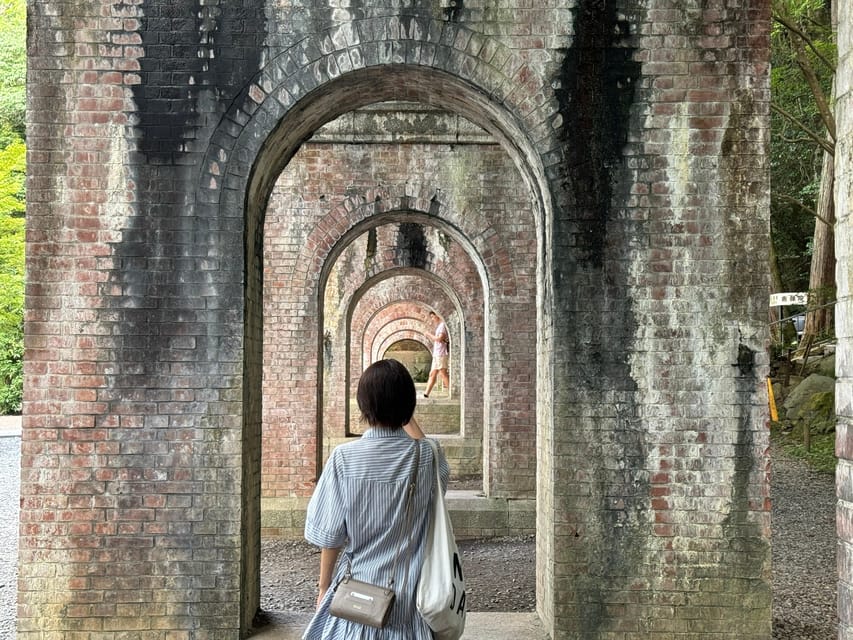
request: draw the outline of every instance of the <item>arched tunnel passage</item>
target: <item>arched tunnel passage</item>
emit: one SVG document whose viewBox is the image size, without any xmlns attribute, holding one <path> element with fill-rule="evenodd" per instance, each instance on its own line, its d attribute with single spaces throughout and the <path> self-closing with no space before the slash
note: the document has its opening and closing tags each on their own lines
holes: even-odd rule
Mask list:
<svg viewBox="0 0 853 640">
<path fill-rule="evenodd" d="M 766 337 L 767 151 L 770 6 L 759 0 L 734 1 L 702 13 L 666 0 L 614 3 L 560 1 L 514 14 L 473 5 L 432 11 L 427 3 L 378 11 L 361 3 L 331 9 L 323 3 L 248 3 L 218 3 L 196 15 L 192 6 L 149 0 L 93 9 L 83 3 L 30 3 L 29 186 L 36 195 L 27 214 L 28 307 L 21 509 L 19 619 L 33 634 L 71 634 L 106 620 L 85 605 L 110 600 L 116 586 L 126 594 L 156 593 L 157 601 L 117 610 L 107 623 L 116 635 L 152 627 L 177 635 L 245 633 L 255 611 L 261 492 L 278 489 L 262 481 L 262 451 L 264 428 L 265 410 L 312 424 L 312 437 L 279 441 L 316 450 L 317 411 L 288 415 L 284 393 L 271 408 L 264 404 L 265 213 L 274 184 L 300 148 L 326 121 L 378 101 L 420 102 L 466 117 L 492 135 L 516 167 L 532 206 L 535 235 L 536 330 L 530 337 L 536 372 L 535 470 L 539 615 L 554 638 L 618 634 L 643 638 L 648 619 L 686 628 L 700 620 L 722 638 L 769 637 L 769 553 L 763 345 Z M 305 362 L 268 368 L 298 390 L 317 390 L 322 340 L 316 325 L 302 321 L 293 330 L 308 346 Z M 432 192 L 376 183 L 362 194 L 378 208 L 374 195 L 390 192 L 394 209 L 428 211 Z M 303 284 L 321 267 L 340 235 L 324 238 L 295 267 Z M 500 451 L 511 430 L 482 441 L 488 452 Z M 750 367 L 731 367 L 740 352 L 756 354 Z M 500 467 L 492 467 L 487 485 L 501 488 Z M 462 222 L 484 213 L 454 206 Z M 150 520 L 140 521 L 136 499 L 146 500 Z M 151 578 L 152 565 L 178 580 Z M 310 316 L 322 303 L 308 292 Z M 165 10 L 185 19 L 158 20 Z M 127 531 L 138 531 L 130 554 Z M 298 316 L 301 306 L 274 317 Z"/>
<path fill-rule="evenodd" d="M 521 336 L 535 333 L 535 288 L 528 288 L 534 277 L 536 238 L 533 207 L 514 164 L 492 138 L 481 131 L 468 148 L 457 140 L 451 146 L 439 138 L 430 147 L 426 134 L 401 152 L 399 142 L 392 153 L 376 142 L 367 150 L 349 145 L 343 149 L 334 127 L 302 145 L 284 172 L 270 198 L 265 221 L 265 243 L 275 255 L 266 263 L 320 266 L 317 291 L 320 346 L 316 360 L 323 391 L 318 402 L 322 409 L 318 432 L 318 469 L 333 445 L 361 432 L 351 400 L 362 364 L 385 349 L 378 342 L 368 350 L 365 341 L 370 319 L 403 299 L 416 301 L 422 306 L 422 324 L 429 309 L 438 311 L 451 327 L 455 393 L 450 401 L 420 406 L 444 444 L 456 476 L 485 483 L 490 469 L 503 464 L 497 456 L 486 458 L 485 450 L 501 450 L 492 442 L 486 443 L 492 423 L 501 424 L 501 407 L 484 407 L 484 397 L 509 381 L 494 385 L 487 372 L 499 372 L 511 340 L 503 339 L 495 357 L 489 357 L 489 335 L 507 335 L 503 324 L 512 317 Z M 480 506 L 479 521 L 458 516 L 457 530 L 462 536 L 507 534 L 534 530 L 531 489 L 518 493 L 507 474 L 486 510 Z M 294 304 L 281 296 L 288 283 L 267 265 L 264 286 L 265 306 L 289 308 Z M 522 382 L 530 395 L 526 417 L 515 406 L 513 419 L 535 429 L 534 374 Z M 516 461 L 527 451 L 531 464 L 517 466 L 528 475 L 536 468 L 533 431 L 523 445 L 512 448 Z M 263 498 L 262 519 L 268 523 L 281 518 L 268 515 L 293 500 L 269 496 Z M 383 117 L 399 116 L 393 109 L 417 109 L 419 113 L 443 114 L 429 106 L 393 103 L 381 106 Z M 326 173 L 337 178 L 348 165 L 371 175 L 359 189 L 358 172 L 350 173 L 344 187 L 324 178 Z M 525 342 L 514 358 L 516 369 L 525 361 L 534 371 L 535 350 Z M 513 525 L 509 523 L 506 496 L 516 495 L 516 507 L 527 501 L 528 511 L 517 509 Z M 294 330 L 265 317 L 265 333 L 289 335 Z M 291 218 L 314 206 L 322 220 L 319 224 Z M 471 180 L 448 182 L 447 169 L 471 173 Z M 483 168 L 488 162 L 490 178 L 503 184 L 483 190 Z M 264 456 L 275 442 L 292 441 L 292 437 L 264 437 Z M 291 239 L 278 228 L 308 232 L 307 240 Z M 390 154 L 394 159 L 377 180 L 379 160 Z M 266 342 L 287 353 L 291 344 L 274 337 Z M 298 247 L 301 255 L 290 259 L 279 247 Z M 419 233 L 422 251 L 412 253 L 410 242 Z M 508 255 L 532 256 L 514 265 Z M 281 425 L 265 419 L 265 433 L 269 424 L 281 434 Z M 331 228 L 341 235 L 336 242 L 329 242 Z M 280 456 L 273 453 L 278 473 L 282 471 Z M 514 310 L 520 306 L 528 309 L 523 319 Z M 275 390 L 264 389 L 264 397 L 277 397 Z M 488 521 L 487 515 L 493 507 L 499 512 Z M 487 302 L 488 296 L 497 296 L 495 305 Z M 267 288 L 277 301 L 270 303 Z M 317 248 L 326 255 L 320 261 Z"/>
</svg>

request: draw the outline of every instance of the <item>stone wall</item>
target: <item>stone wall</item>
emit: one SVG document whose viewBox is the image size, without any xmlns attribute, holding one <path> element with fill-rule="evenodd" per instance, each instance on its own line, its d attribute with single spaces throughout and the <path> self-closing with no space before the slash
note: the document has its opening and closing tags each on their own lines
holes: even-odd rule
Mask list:
<svg viewBox="0 0 853 640">
<path fill-rule="evenodd" d="M 537 611 L 553 638 L 663 639 L 701 637 L 764 640 L 770 636 L 770 569 L 765 378 L 768 221 L 767 133 L 769 7 L 767 1 L 561 0 L 543 5 L 426 0 L 362 3 L 216 2 L 188 6 L 161 0 L 122 5 L 96 1 L 30 3 L 26 350 L 18 613 L 20 638 L 233 638 L 246 633 L 258 606 L 261 504 L 270 495 L 306 496 L 322 463 L 328 397 L 347 376 L 326 367 L 325 316 L 330 285 L 343 284 L 339 320 L 401 273 L 444 285 L 446 313 L 460 332 L 464 435 L 483 406 L 481 455 L 484 484 L 497 500 L 512 492 L 537 496 Z M 413 185 L 392 174 L 382 185 L 350 170 L 326 176 L 332 187 L 304 203 L 312 219 L 293 233 L 271 233 L 269 212 L 308 183 L 286 183 L 312 152 L 306 141 L 324 125 L 347 113 L 343 131 L 369 131 L 368 106 L 390 101 L 425 104 L 475 125 L 440 121 L 433 130 L 476 145 L 483 130 L 501 151 L 469 154 L 461 181 L 428 164 Z M 446 234 L 469 256 L 481 279 L 482 301 L 465 299 L 429 253 L 413 254 L 417 234 Z M 395 226 L 406 242 L 377 242 L 379 271 L 361 281 L 334 277 L 333 267 L 369 230 Z M 492 159 L 515 171 L 512 184 L 493 181 L 472 208 L 459 195 L 489 181 Z M 380 170 L 385 166 L 366 149 L 337 149 Z M 312 177 L 339 165 L 324 156 L 311 161 Z M 476 307 L 482 309 L 482 334 L 466 335 Z M 521 344 L 536 364 L 515 367 Z M 390 136 L 384 143 L 435 144 Z M 482 367 L 480 391 L 466 388 Z M 276 287 L 293 295 L 280 305 Z"/>
<path fill-rule="evenodd" d="M 850 293 L 853 280 L 853 173 L 853 49 L 853 7 L 842 1 L 835 6 L 838 12 L 839 63 L 836 75 L 836 115 L 838 135 L 835 158 L 836 176 L 835 191 L 836 213 L 835 241 L 837 261 L 836 273 L 837 279 L 836 332 L 840 348 L 836 360 L 836 410 L 838 414 L 836 441 L 836 454 L 838 458 L 836 480 L 838 500 L 837 515 L 839 543 L 837 552 L 839 573 L 838 600 L 839 631 L 837 640 L 853 640 L 853 361 L 850 356 L 853 345 L 853 298 Z"/>
<path fill-rule="evenodd" d="M 319 467 L 296 460 L 284 450 L 319 428 L 326 436 L 322 456 L 345 435 L 363 431 L 347 399 L 354 397 L 360 371 L 379 354 L 371 352 L 366 360 L 358 343 L 370 320 L 393 303 L 407 301 L 420 306 L 421 331 L 432 332 L 425 316 L 435 309 L 450 329 L 452 382 L 462 410 L 457 443 L 444 438 L 448 452 L 478 452 L 473 458 L 451 460 L 456 475 L 485 475 L 485 492 L 500 497 L 533 497 L 535 480 L 535 271 L 536 238 L 530 198 L 513 164 L 498 144 L 482 131 L 471 143 L 446 143 L 447 135 L 435 134 L 421 120 L 400 122 L 399 113 L 415 113 L 432 127 L 448 117 L 441 112 L 396 104 L 385 111 L 368 111 L 374 126 L 354 137 L 336 120 L 300 149 L 276 183 L 265 216 L 265 397 L 264 496 L 291 497 L 308 495 Z M 323 395 L 318 399 L 315 385 L 295 385 L 286 373 L 307 360 L 316 362 L 317 336 L 306 336 L 306 314 L 291 312 L 308 308 L 322 294 L 323 357 Z M 327 272 L 318 267 L 307 279 L 299 270 L 317 261 L 315 257 L 289 258 L 292 248 L 322 246 L 317 236 L 344 238 L 331 248 Z M 372 131 L 393 130 L 407 140 L 417 133 L 420 142 L 386 143 Z M 483 434 L 495 439 L 483 470 Z M 374 224 L 346 240 L 344 233 L 359 224 Z M 468 238 L 485 238 L 482 250 L 471 250 Z M 447 425 L 425 425 L 427 433 L 443 433 Z M 441 419 L 422 398 L 423 415 Z M 484 388 L 495 398 L 484 415 Z M 322 402 L 321 425 L 310 420 Z M 465 132 L 473 125 L 453 120 Z M 394 205 L 393 193 L 407 194 Z M 356 194 L 374 193 L 372 202 Z M 396 307 L 405 316 L 419 314 Z"/>
</svg>

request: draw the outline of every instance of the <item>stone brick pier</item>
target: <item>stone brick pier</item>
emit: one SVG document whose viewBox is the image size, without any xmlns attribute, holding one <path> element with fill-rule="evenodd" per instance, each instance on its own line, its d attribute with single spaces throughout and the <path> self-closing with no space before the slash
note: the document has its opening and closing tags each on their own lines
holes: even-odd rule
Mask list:
<svg viewBox="0 0 853 640">
<path fill-rule="evenodd" d="M 770 499 L 766 392 L 769 218 L 768 140 L 770 7 L 766 0 L 349 1 L 90 2 L 29 3 L 27 269 L 18 640 L 236 640 L 247 635 L 260 601 L 260 542 L 276 504 L 307 500 L 333 443 L 359 436 L 360 425 L 348 401 L 366 364 L 404 349 L 429 350 L 427 313 L 439 313 L 450 330 L 451 390 L 458 427 L 441 434 L 458 477 L 482 477 L 482 499 L 524 506 L 525 525 L 536 529 L 537 612 L 523 621 L 554 640 L 768 640 L 771 634 Z M 849 296 L 850 86 L 839 82 L 839 476 L 840 594 L 850 594 L 853 536 L 849 371 Z M 851 8 L 841 2 L 841 78 L 850 78 Z M 853 612 L 842 606 L 840 639 L 851 640 Z M 482 625 L 531 638 L 493 615 Z"/>
</svg>

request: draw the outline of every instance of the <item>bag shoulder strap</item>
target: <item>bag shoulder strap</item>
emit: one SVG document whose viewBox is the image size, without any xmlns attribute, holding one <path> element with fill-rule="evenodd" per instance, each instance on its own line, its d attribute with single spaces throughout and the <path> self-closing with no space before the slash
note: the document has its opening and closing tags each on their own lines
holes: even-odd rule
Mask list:
<svg viewBox="0 0 853 640">
<path fill-rule="evenodd" d="M 433 465 L 435 473 L 435 485 L 437 491 L 441 491 L 440 477 L 440 473 L 439 450 L 437 444 L 433 439 L 425 438 L 427 442 L 430 446 L 432 450 L 433 454 Z"/>
<path fill-rule="evenodd" d="M 389 581 L 389 586 L 393 584 L 397 566 L 400 555 L 400 542 L 404 532 L 408 529 L 409 535 L 405 549 L 411 554 L 411 544 L 414 537 L 413 524 L 413 505 L 414 495 L 417 483 L 417 479 L 420 462 L 420 444 L 416 439 L 413 446 L 414 450 L 414 464 L 410 479 L 405 492 L 405 524 L 398 532 L 398 537 L 395 546 L 398 550 L 395 556 L 391 571 L 391 575 Z M 406 564 L 406 572 L 404 580 L 404 586 L 408 578 L 409 561 Z"/>
</svg>

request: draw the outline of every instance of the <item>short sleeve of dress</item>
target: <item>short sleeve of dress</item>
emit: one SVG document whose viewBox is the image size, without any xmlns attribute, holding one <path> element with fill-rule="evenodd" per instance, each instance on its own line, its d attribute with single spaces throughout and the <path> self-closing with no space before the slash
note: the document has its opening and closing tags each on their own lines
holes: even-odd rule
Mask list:
<svg viewBox="0 0 853 640">
<path fill-rule="evenodd" d="M 342 548 L 347 540 L 343 479 L 338 470 L 339 451 L 335 450 L 323 471 L 307 508 L 304 538 L 310 543 L 321 548 Z"/>
</svg>

